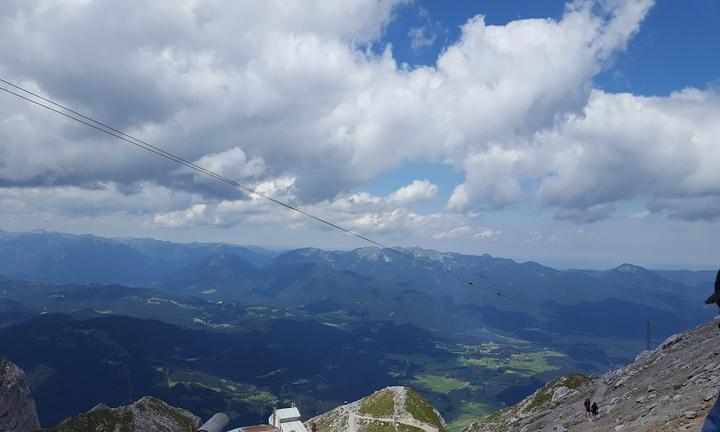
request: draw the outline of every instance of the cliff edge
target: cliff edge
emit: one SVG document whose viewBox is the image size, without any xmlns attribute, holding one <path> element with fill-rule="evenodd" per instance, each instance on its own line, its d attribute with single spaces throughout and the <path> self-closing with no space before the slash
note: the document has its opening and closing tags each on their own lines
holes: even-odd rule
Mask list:
<svg viewBox="0 0 720 432">
<path fill-rule="evenodd" d="M 24 372 L 16 365 L 0 356 L 0 432 L 24 432 L 36 430 L 40 427 L 35 403 L 31 395 L 31 391 L 26 381 Z"/>
<path fill-rule="evenodd" d="M 715 401 L 720 383 L 720 333 L 716 320 L 687 332 L 671 336 L 653 351 L 646 351 L 637 356 L 633 363 L 594 379 L 578 375 L 563 377 L 546 385 L 524 400 L 467 427 L 464 432 L 503 432 L 622 431 L 668 431 L 699 430 L 709 410 Z M 587 418 L 583 403 L 587 397 L 599 405 L 599 414 L 594 420 Z"/>
</svg>

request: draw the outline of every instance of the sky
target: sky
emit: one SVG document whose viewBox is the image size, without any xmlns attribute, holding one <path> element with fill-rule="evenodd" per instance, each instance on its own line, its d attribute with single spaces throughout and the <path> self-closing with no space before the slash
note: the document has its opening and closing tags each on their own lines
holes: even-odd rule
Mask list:
<svg viewBox="0 0 720 432">
<path fill-rule="evenodd" d="M 455 0 L 338 0 L 196 1 L 11 0 L 0 3 L 0 77 L 26 87 L 211 170 L 386 244 L 533 260 L 558 267 L 608 268 L 627 262 L 654 268 L 716 269 L 720 258 L 720 77 L 720 0 L 631 0 Z M 0 229 L 9 231 L 46 230 L 124 237 L 150 237 L 175 241 L 218 241 L 278 248 L 311 247 L 345 249 L 367 246 L 361 241 L 198 174 L 3 93 L 0 97 Z"/>
</svg>

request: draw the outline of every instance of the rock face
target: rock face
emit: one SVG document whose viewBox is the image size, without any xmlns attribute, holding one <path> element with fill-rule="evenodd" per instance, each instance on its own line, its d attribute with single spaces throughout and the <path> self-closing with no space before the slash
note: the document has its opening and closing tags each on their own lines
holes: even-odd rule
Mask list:
<svg viewBox="0 0 720 432">
<path fill-rule="evenodd" d="M 406 387 L 388 387 L 358 401 L 340 407 L 306 422 L 307 429 L 311 431 L 314 423 L 318 432 L 448 432 L 445 423 L 442 417 L 427 401 L 414 391 Z"/>
<path fill-rule="evenodd" d="M 184 410 L 172 407 L 160 400 L 150 397 L 144 397 L 131 405 L 115 408 L 111 408 L 105 405 L 101 404 L 86 413 L 66 420 L 56 427 L 42 430 L 50 432 L 78 432 L 82 431 L 103 432 L 129 432 L 142 431 L 165 432 L 195 432 L 199 426 L 199 418 Z"/>
<path fill-rule="evenodd" d="M 579 375 L 564 377 L 548 384 L 518 404 L 498 412 L 485 419 L 466 428 L 465 432 L 598 431 L 668 431 L 699 430 L 707 413 L 715 401 L 720 385 L 720 335 L 717 322 L 711 322 L 688 332 L 670 337 L 655 350 L 641 353 L 633 363 L 593 380 Z M 598 417 L 592 422 L 586 417 L 583 402 L 587 398 L 597 402 L 600 408 Z"/>
<path fill-rule="evenodd" d="M 25 380 L 25 374 L 18 366 L 0 357 L 0 431 L 23 432 L 37 430 L 40 426 L 34 400 L 32 399 L 30 390 Z"/>
</svg>

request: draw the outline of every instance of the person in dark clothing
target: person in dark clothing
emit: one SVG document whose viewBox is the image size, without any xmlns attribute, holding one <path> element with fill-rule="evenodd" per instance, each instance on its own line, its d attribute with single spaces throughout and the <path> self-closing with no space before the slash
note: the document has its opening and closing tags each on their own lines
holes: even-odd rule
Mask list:
<svg viewBox="0 0 720 432">
<path fill-rule="evenodd" d="M 591 411 L 592 413 L 593 419 L 596 419 L 599 411 L 599 407 L 598 407 L 597 403 L 594 402 L 591 407 Z"/>
<path fill-rule="evenodd" d="M 715 282 L 714 287 L 714 292 L 711 296 L 706 299 L 705 303 L 707 304 L 711 304 L 715 303 L 716 304 L 720 307 L 720 271 L 718 271 Z M 718 325 L 720 328 L 720 323 Z"/>
<path fill-rule="evenodd" d="M 715 403 L 713 407 L 710 411 L 706 419 L 701 432 L 716 432 L 720 431 L 720 397 L 717 397 Z"/>
<path fill-rule="evenodd" d="M 589 418 L 591 417 L 591 401 L 589 398 L 584 401 L 584 404 L 586 412 L 586 417 Z"/>
</svg>

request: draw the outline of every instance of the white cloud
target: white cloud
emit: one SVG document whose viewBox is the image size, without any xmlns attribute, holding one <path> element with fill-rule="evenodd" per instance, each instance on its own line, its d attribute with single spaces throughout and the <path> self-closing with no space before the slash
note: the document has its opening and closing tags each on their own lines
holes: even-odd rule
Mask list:
<svg viewBox="0 0 720 432">
<path fill-rule="evenodd" d="M 496 237 L 503 233 L 501 230 L 496 230 L 489 228 L 483 228 L 477 229 L 467 225 L 463 225 L 447 231 L 442 231 L 433 235 L 432 238 L 438 240 L 447 240 L 461 238 L 488 239 L 498 238 Z"/>
<path fill-rule="evenodd" d="M 490 239 L 495 238 L 501 234 L 503 234 L 501 230 L 484 229 L 474 235 L 475 238 L 486 239 Z"/>
<path fill-rule="evenodd" d="M 620 48 L 636 29 L 650 1 L 640 0 L 607 6 L 610 17 L 595 15 L 593 2 L 575 2 L 561 20 L 521 20 L 502 26 L 488 26 L 480 16 L 464 25 L 461 39 L 441 54 L 436 66 L 408 70 L 397 65 L 389 50 L 377 55 L 363 50 L 362 44 L 377 38 L 400 2 L 363 0 L 335 2 L 264 2 L 260 5 L 187 2 L 154 2 L 151 8 L 132 1 L 112 5 L 100 2 L 68 4 L 28 1 L 3 8 L 0 45 L 4 55 L 0 68 L 6 76 L 34 83 L 47 94 L 95 114 L 194 161 L 238 149 L 264 163 L 266 177 L 295 177 L 298 198 L 306 203 L 330 198 L 374 178 L 377 174 L 411 160 L 449 161 L 464 169 L 466 159 L 480 160 L 488 143 L 530 133 L 553 124 L 558 116 L 581 109 L 590 89 L 591 79 L 614 49 Z M 12 106 L 4 117 L 27 123 L 25 136 L 10 137 L 12 162 L 27 167 L 22 160 L 39 160 L 54 147 L 73 148 L 65 156 L 32 166 L 33 179 L 58 183 L 115 179 L 122 181 L 155 180 L 172 187 L 193 188 L 195 184 L 163 175 L 163 163 L 104 139 L 90 133 L 78 141 L 76 129 L 56 120 L 53 128 L 37 127 L 45 116 Z M 86 154 L 100 150 L 105 157 L 91 173 L 86 170 Z M 506 181 L 482 187 L 506 201 Z M 468 187 L 469 206 L 478 199 Z M 1 176 L 17 182 L 16 176 L 0 171 Z M 203 193 L 217 192 L 201 185 Z M 46 67 L 62 62 L 63 68 Z"/>
<path fill-rule="evenodd" d="M 438 187 L 434 184 L 427 180 L 414 180 L 412 183 L 399 189 L 391 194 L 386 198 L 388 202 L 395 205 L 404 206 L 420 201 L 429 200 L 435 197 L 438 191 Z"/>
<path fill-rule="evenodd" d="M 650 211 L 667 212 L 670 216 L 689 219 L 711 219 L 720 216 L 716 206 L 711 205 L 720 198 L 720 128 L 715 120 L 720 114 L 720 97 L 712 91 L 687 90 L 667 97 L 642 97 L 625 94 L 614 95 L 595 91 L 582 115 L 572 117 L 550 132 L 538 135 L 536 143 L 543 152 L 553 156 L 545 160 L 534 158 L 544 164 L 543 169 L 555 173 L 544 178 L 539 193 L 540 200 L 547 205 L 558 206 L 569 211 L 583 211 L 598 206 L 610 207 L 613 203 L 626 200 L 646 200 Z M 687 206 L 688 212 L 679 209 Z"/>
<path fill-rule="evenodd" d="M 234 180 L 241 180 L 249 178 L 256 178 L 262 175 L 267 169 L 263 160 L 257 157 L 252 158 L 248 158 L 243 150 L 238 147 L 233 147 L 225 151 L 218 153 L 212 153 L 205 155 L 193 163 L 199 166 L 213 172 Z M 206 176 L 198 173 L 194 173 L 200 181 L 210 179 Z"/>
<path fill-rule="evenodd" d="M 650 214 L 650 212 L 646 210 L 642 211 L 633 213 L 630 217 L 630 219 L 635 220 L 642 220 L 647 219 Z"/>
<path fill-rule="evenodd" d="M 27 216 L 35 212 L 49 213 L 57 212 L 72 216 L 85 215 L 98 215 L 112 213 L 141 214 L 150 214 L 161 210 L 183 208 L 203 198 L 199 195 L 175 191 L 151 183 L 143 182 L 135 184 L 131 187 L 126 187 L 113 183 L 100 182 L 91 187 L 65 186 L 0 187 L 0 207 L 3 213 L 12 213 Z"/>
<path fill-rule="evenodd" d="M 430 29 L 425 26 L 419 27 L 411 27 L 408 32 L 411 42 L 411 48 L 416 50 L 433 45 L 435 41 L 437 36 Z"/>
<path fill-rule="evenodd" d="M 469 206 L 472 199 L 472 207 L 478 208 L 502 206 L 520 201 L 524 195 L 519 181 L 526 176 L 531 163 L 526 157 L 523 151 L 510 148 L 504 148 L 498 145 L 490 147 L 486 152 L 473 154 L 464 163 L 466 175 L 465 183 L 455 188 L 447 206 L 452 209 L 463 209 Z"/>
<path fill-rule="evenodd" d="M 463 236 L 468 236 L 473 232 L 473 228 L 469 226 L 461 226 L 452 229 L 448 231 L 444 231 L 437 233 L 432 236 L 435 239 L 441 240 L 446 239 L 452 239 Z"/>
<path fill-rule="evenodd" d="M 206 212 L 207 206 L 203 204 L 196 204 L 186 210 L 157 214 L 154 218 L 154 223 L 163 226 L 171 228 L 177 228 L 200 223 L 206 223 Z"/>
<path fill-rule="evenodd" d="M 614 213 L 616 207 L 604 204 L 597 204 L 589 207 L 577 208 L 565 208 L 558 210 L 555 216 L 557 220 L 569 220 L 576 223 L 589 224 L 608 218 Z"/>
<path fill-rule="evenodd" d="M 720 99 L 714 92 L 688 89 L 666 97 L 643 97 L 592 91 L 592 79 L 637 30 L 653 1 L 573 1 L 559 20 L 543 19 L 517 20 L 501 26 L 487 25 L 481 15 L 464 24 L 460 39 L 445 49 L 434 66 L 411 69 L 397 64 L 389 47 L 375 54 L 366 47 L 377 42 L 401 1 L 358 0 L 297 2 L 283 1 L 222 3 L 185 1 L 136 3 L 26 1 L 4 4 L 0 11 L 0 73 L 97 116 L 198 163 L 295 203 L 354 217 L 346 220 L 357 226 L 386 227 L 416 218 L 407 206 L 437 197 L 437 186 L 420 180 L 385 197 L 352 192 L 379 174 L 416 160 L 451 164 L 465 173 L 465 181 L 454 189 L 447 207 L 461 215 L 532 201 L 558 209 L 557 218 L 590 223 L 610 216 L 617 202 L 627 200 L 646 202 L 650 212 L 663 212 L 676 218 L 713 220 L 719 216 L 720 155 L 718 146 Z M 90 191 L 111 183 L 120 189 L 137 190 L 138 183 L 204 197 L 198 201 L 180 200 L 154 213 L 169 214 L 197 202 L 206 202 L 206 212 L 250 205 L 231 192 L 120 143 L 69 124 L 64 120 L 17 103 L 0 105 L 0 188 L 78 188 Z"/>
<path fill-rule="evenodd" d="M 421 214 L 413 211 L 406 207 L 419 201 L 434 197 L 437 191 L 437 186 L 425 180 L 415 181 L 383 197 L 378 197 L 365 192 L 348 195 L 301 207 L 303 210 L 349 229 L 367 233 L 407 233 L 422 234 L 437 229 L 447 222 L 454 223 L 463 217 L 439 214 Z M 153 223 L 160 226 L 175 228 L 196 224 L 220 227 L 231 227 L 243 224 L 279 224 L 284 226 L 327 228 L 307 219 L 295 212 L 283 208 L 258 197 L 251 199 L 225 200 L 200 204 L 193 204 L 183 210 L 156 213 Z M 276 198 L 280 198 L 287 202 L 294 202 L 294 179 L 280 178 L 257 185 L 256 190 Z"/>
</svg>

